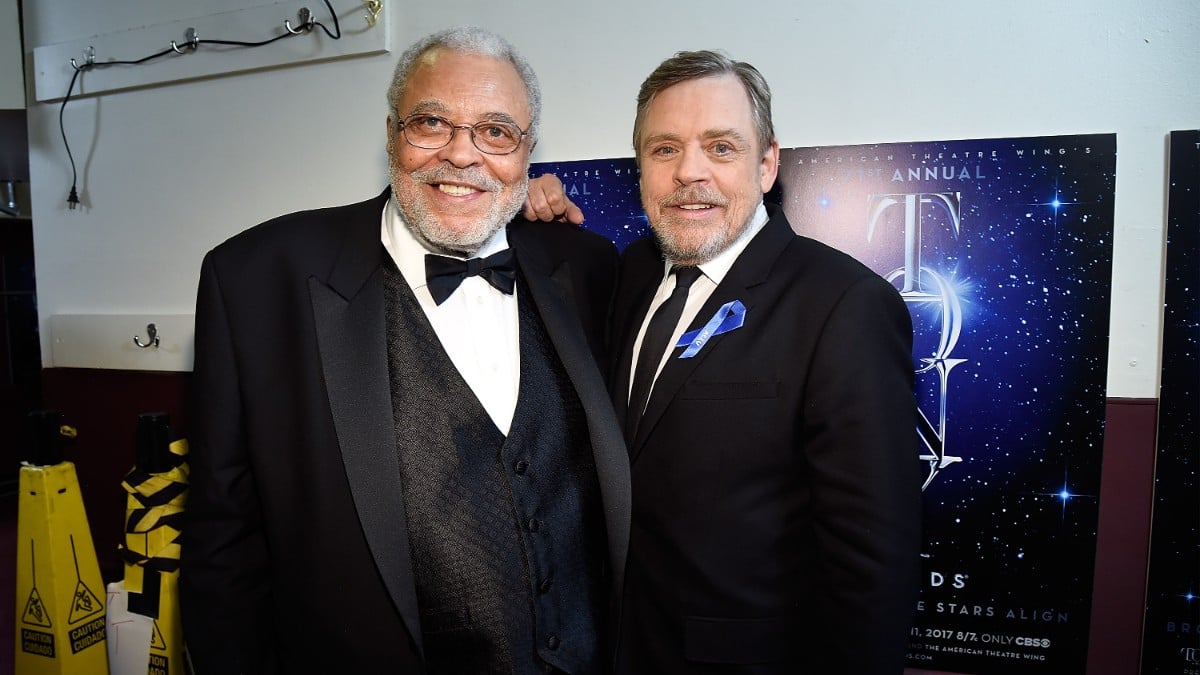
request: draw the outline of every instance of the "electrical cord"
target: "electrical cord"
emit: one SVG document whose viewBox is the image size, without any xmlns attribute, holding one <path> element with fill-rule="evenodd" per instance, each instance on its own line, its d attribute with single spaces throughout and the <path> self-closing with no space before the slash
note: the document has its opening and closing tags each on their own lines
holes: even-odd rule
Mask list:
<svg viewBox="0 0 1200 675">
<path fill-rule="evenodd" d="M 71 79 L 67 94 L 64 98 L 60 107 L 59 118 L 60 130 L 72 169 L 72 180 L 68 198 L 67 197 L 68 208 L 74 210 L 80 202 L 77 191 L 77 174 L 76 165 L 66 135 L 64 121 L 63 117 L 66 105 L 69 100 L 76 81 L 83 68 L 77 68 Z"/>
<path fill-rule="evenodd" d="M 82 65 L 74 65 L 74 59 L 71 60 L 75 70 L 60 108 L 59 117 L 60 132 L 71 165 L 72 180 L 67 201 L 69 209 L 74 210 L 80 203 L 77 187 L 77 168 L 66 136 L 64 120 L 64 111 L 70 99 L 80 73 L 95 68 L 122 65 L 130 66 L 139 65 L 158 58 L 172 54 L 184 54 L 173 40 L 170 47 L 136 60 L 109 61 L 98 63 L 92 60 Z M 272 38 L 255 42 L 193 38 L 181 46 L 194 51 L 204 44 L 246 47 L 250 48 L 264 46 L 285 38 L 308 33 L 315 26 L 320 27 L 325 34 L 335 41 L 342 37 L 339 20 L 329 0 L 322 0 L 332 18 L 334 28 L 332 32 L 321 22 L 314 20 L 310 14 L 308 20 L 302 24 L 301 29 L 293 31 L 288 23 L 287 31 Z"/>
</svg>

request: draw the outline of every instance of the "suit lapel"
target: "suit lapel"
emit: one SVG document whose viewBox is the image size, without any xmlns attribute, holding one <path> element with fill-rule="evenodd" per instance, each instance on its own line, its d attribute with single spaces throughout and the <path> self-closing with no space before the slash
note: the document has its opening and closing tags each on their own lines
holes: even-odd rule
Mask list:
<svg viewBox="0 0 1200 675">
<path fill-rule="evenodd" d="M 689 324 L 685 332 L 701 328 L 727 303 L 738 299 L 746 308 L 746 329 L 754 330 L 756 321 L 761 319 L 755 315 L 756 289 L 768 281 L 771 269 L 783 250 L 795 236 L 783 215 L 769 207 L 770 217 L 767 223 L 740 254 L 725 277 Z M 663 415 L 679 395 L 681 389 L 705 360 L 721 349 L 722 335 L 712 337 L 694 356 L 685 359 L 679 357 L 683 350 L 674 348 L 656 381 L 631 448 L 631 462 L 636 461 L 649 436 Z M 630 344 L 623 353 L 632 353 Z M 646 315 L 644 307 L 638 316 Z M 637 325 L 633 329 L 636 336 Z"/>
<path fill-rule="evenodd" d="M 379 223 L 387 192 L 379 198 L 362 204 L 345 219 L 346 241 L 326 281 L 312 276 L 309 283 L 320 357 L 338 442 L 341 449 L 346 475 L 364 534 L 382 578 L 419 651 L 423 651 L 398 465 L 388 366 L 382 269 L 385 252 L 379 239 Z"/>
<path fill-rule="evenodd" d="M 537 311 L 567 374 L 574 386 L 587 416 L 597 476 L 603 497 L 613 583 L 616 589 L 622 588 L 624 567 L 629 535 L 630 498 L 628 465 L 620 428 L 616 423 L 604 382 L 579 320 L 569 262 L 553 255 L 532 234 L 521 228 L 510 228 L 508 235 Z"/>
</svg>

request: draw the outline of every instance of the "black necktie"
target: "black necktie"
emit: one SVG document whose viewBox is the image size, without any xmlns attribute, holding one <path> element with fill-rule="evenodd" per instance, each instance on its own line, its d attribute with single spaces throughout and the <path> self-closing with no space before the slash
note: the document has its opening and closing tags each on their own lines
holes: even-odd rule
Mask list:
<svg viewBox="0 0 1200 675">
<path fill-rule="evenodd" d="M 656 310 L 647 326 L 638 356 L 630 394 L 626 425 L 630 442 L 635 437 L 638 423 L 647 403 L 659 364 L 682 314 L 690 287 L 702 274 L 698 267 L 686 267 L 676 266 L 670 271 L 675 277 L 675 287 L 668 299 Z"/>
<path fill-rule="evenodd" d="M 474 258 L 462 260 L 431 254 L 426 254 L 425 261 L 428 288 L 436 304 L 440 305 L 448 298 L 466 277 L 478 275 L 503 293 L 511 295 L 513 292 L 516 274 L 513 258 L 512 249 L 506 249 L 485 258 Z"/>
</svg>

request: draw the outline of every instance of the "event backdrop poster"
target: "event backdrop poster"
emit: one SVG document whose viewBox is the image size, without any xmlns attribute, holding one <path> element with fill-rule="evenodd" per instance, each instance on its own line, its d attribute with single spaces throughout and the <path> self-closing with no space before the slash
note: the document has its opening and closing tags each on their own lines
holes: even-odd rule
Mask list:
<svg viewBox="0 0 1200 675">
<path fill-rule="evenodd" d="M 1200 483 L 1196 474 L 1200 463 L 1200 131 L 1173 131 L 1170 138 L 1166 272 L 1161 384 L 1153 511 L 1141 675 L 1200 675 Z"/>
<path fill-rule="evenodd" d="M 1108 345 L 1115 153 L 1113 134 L 789 149 L 782 152 L 779 184 L 784 208 L 797 231 L 851 253 L 899 288 L 914 322 L 914 361 L 921 414 L 920 458 L 925 468 L 924 580 L 908 657 L 911 667 L 984 674 L 1083 672 L 1086 660 L 1098 512 Z"/>
</svg>

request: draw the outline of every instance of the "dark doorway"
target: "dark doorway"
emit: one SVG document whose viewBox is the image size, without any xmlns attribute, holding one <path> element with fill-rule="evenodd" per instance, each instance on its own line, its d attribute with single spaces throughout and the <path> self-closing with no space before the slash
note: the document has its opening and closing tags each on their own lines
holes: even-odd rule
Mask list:
<svg viewBox="0 0 1200 675">
<path fill-rule="evenodd" d="M 35 283 L 33 241 L 28 186 L 29 174 L 26 111 L 22 110 L 0 110 L 0 494 L 15 494 L 19 464 L 26 446 L 26 419 L 29 412 L 41 406 L 41 361 Z"/>
</svg>

